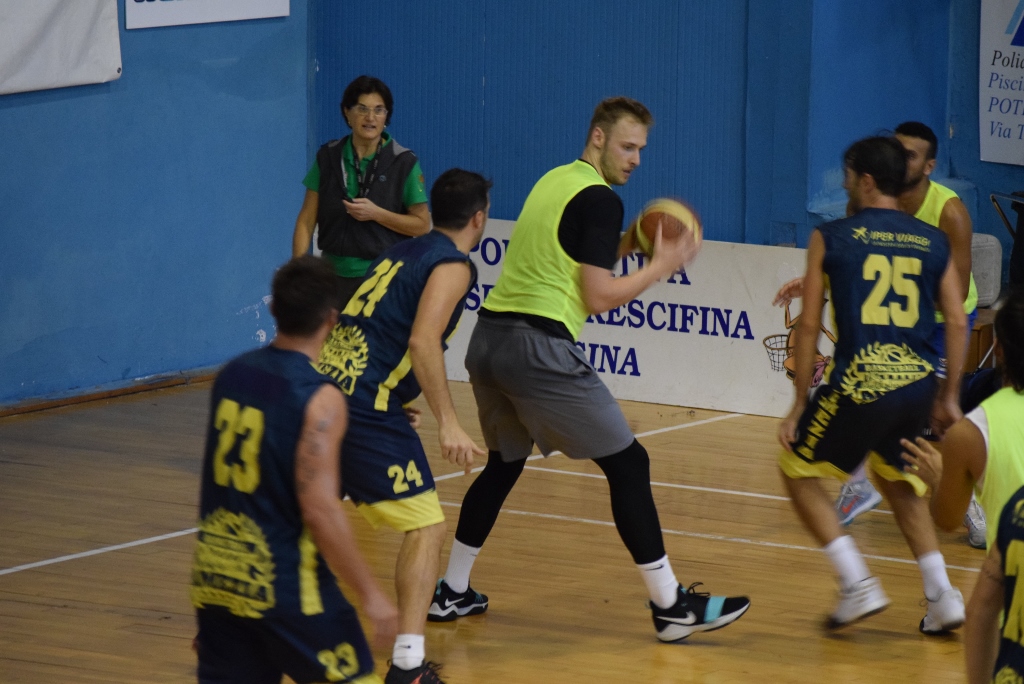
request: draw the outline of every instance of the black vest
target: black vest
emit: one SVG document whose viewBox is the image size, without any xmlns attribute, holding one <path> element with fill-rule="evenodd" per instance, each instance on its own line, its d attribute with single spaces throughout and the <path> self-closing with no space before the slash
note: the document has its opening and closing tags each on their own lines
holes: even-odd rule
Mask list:
<svg viewBox="0 0 1024 684">
<path fill-rule="evenodd" d="M 410 238 L 372 221 L 358 221 L 347 213 L 342 200 L 349 199 L 342 171 L 342 152 L 346 138 L 331 141 L 321 147 L 316 156 L 321 176 L 317 220 L 319 228 L 318 246 L 324 253 L 374 260 L 384 251 L 399 242 Z M 399 145 L 393 139 L 380 150 L 374 178 L 367 198 L 381 208 L 400 214 L 407 213 L 402 200 L 405 183 L 417 160 L 413 152 Z"/>
</svg>

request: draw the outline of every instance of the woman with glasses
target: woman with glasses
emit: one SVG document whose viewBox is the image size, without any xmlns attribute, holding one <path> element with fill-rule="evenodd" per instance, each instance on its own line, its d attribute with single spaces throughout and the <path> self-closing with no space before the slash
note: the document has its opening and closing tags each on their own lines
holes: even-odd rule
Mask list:
<svg viewBox="0 0 1024 684">
<path fill-rule="evenodd" d="M 323 144 L 303 182 L 307 189 L 296 223 L 293 238 L 293 257 L 308 252 L 315 225 L 319 225 L 318 246 L 326 259 L 331 262 L 338 277 L 341 302 L 347 302 L 358 287 L 372 261 L 397 242 L 428 233 L 430 222 L 423 172 L 414 153 L 398 144 L 385 130 L 393 113 L 393 97 L 387 85 L 377 78 L 363 75 L 351 82 L 344 91 L 341 103 L 342 116 L 352 134 Z"/>
</svg>

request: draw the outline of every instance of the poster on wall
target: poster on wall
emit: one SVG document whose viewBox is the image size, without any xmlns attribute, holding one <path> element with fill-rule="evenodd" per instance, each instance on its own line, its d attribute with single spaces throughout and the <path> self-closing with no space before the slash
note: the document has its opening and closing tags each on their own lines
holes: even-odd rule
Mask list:
<svg viewBox="0 0 1024 684">
<path fill-rule="evenodd" d="M 31 0 L 0 0 L 0 95 L 38 90 L 108 82 L 120 78 L 122 67 L 119 39 L 117 0 Z"/>
<path fill-rule="evenodd" d="M 800 301 L 783 308 L 772 307 L 772 298 L 781 285 L 805 271 L 806 251 L 801 249 L 706 241 L 698 258 L 684 273 L 658 283 L 622 307 L 588 318 L 577 345 L 617 399 L 780 417 L 791 408 L 794 391 L 793 334 L 800 317 Z M 490 220 L 483 241 L 470 255 L 478 269 L 478 281 L 467 299 L 466 309 L 445 357 L 449 379 L 468 381 L 464 358 L 481 303 L 498 279 L 514 221 Z M 814 384 L 820 384 L 834 351 L 831 315 L 826 311 L 816 357 Z M 621 260 L 615 271 L 629 274 L 641 266 L 642 257 L 633 254 Z"/>
<path fill-rule="evenodd" d="M 1024 0 L 981 0 L 979 79 L 980 159 L 984 161 L 1024 165 Z"/>
<path fill-rule="evenodd" d="M 290 0 L 125 0 L 126 29 L 134 29 L 231 21 L 290 16 Z"/>
</svg>

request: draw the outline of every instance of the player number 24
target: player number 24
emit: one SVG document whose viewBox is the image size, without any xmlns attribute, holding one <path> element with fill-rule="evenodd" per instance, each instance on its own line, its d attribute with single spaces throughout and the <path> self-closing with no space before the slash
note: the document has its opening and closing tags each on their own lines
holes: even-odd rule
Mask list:
<svg viewBox="0 0 1024 684">
<path fill-rule="evenodd" d="M 422 475 L 416 466 L 414 461 L 410 460 L 404 469 L 399 465 L 393 465 L 389 467 L 387 473 L 390 478 L 394 479 L 393 490 L 396 494 L 404 493 L 410 489 L 409 482 L 414 482 L 417 487 L 421 487 L 423 483 Z"/>
<path fill-rule="evenodd" d="M 224 398 L 219 402 L 215 415 L 214 427 L 220 432 L 216 450 L 213 459 L 213 471 L 215 484 L 222 486 L 232 486 L 243 493 L 253 493 L 260 482 L 259 456 L 260 446 L 264 428 L 264 414 L 259 410 L 249 406 L 243 407 L 238 403 L 230 399 Z M 239 452 L 240 463 L 227 463 L 226 457 L 232 450 L 239 437 L 244 437 Z"/>
<path fill-rule="evenodd" d="M 918 322 L 920 293 L 916 281 L 907 276 L 921 275 L 922 263 L 920 259 L 908 257 L 894 256 L 891 261 L 885 256 L 878 254 L 870 254 L 864 261 L 862 274 L 864 281 L 874 281 L 875 284 L 861 308 L 862 323 L 868 325 L 889 325 L 890 322 L 898 327 L 911 328 Z M 905 306 L 898 302 L 883 303 L 891 289 L 898 295 L 906 298 Z"/>
<path fill-rule="evenodd" d="M 375 268 L 373 273 L 362 283 L 349 302 L 343 312 L 346 315 L 370 317 L 381 299 L 387 291 L 388 287 L 400 268 L 405 264 L 401 261 L 393 262 L 389 259 L 384 259 Z"/>
</svg>

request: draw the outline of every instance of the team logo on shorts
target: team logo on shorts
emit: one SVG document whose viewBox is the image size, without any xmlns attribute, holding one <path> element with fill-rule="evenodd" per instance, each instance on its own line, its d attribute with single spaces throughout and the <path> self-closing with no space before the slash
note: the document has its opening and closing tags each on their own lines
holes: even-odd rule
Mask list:
<svg viewBox="0 0 1024 684">
<path fill-rule="evenodd" d="M 905 344 L 900 345 L 875 342 L 860 350 L 850 363 L 842 379 L 842 391 L 860 405 L 877 399 L 885 393 L 911 384 L 927 376 L 934 368 Z"/>
<path fill-rule="evenodd" d="M 346 326 L 337 325 L 333 330 L 321 350 L 318 367 L 320 372 L 333 378 L 345 394 L 352 395 L 358 378 L 363 374 L 368 364 L 369 351 L 365 335 L 359 327 L 354 325 Z"/>
<path fill-rule="evenodd" d="M 274 607 L 276 601 L 273 584 L 275 578 L 273 557 L 263 532 L 257 523 L 246 515 L 219 508 L 201 521 L 195 551 L 192 575 L 191 599 L 194 606 L 199 607 L 214 605 L 228 608 L 234 615 L 247 618 L 261 618 L 263 612 Z"/>
</svg>

